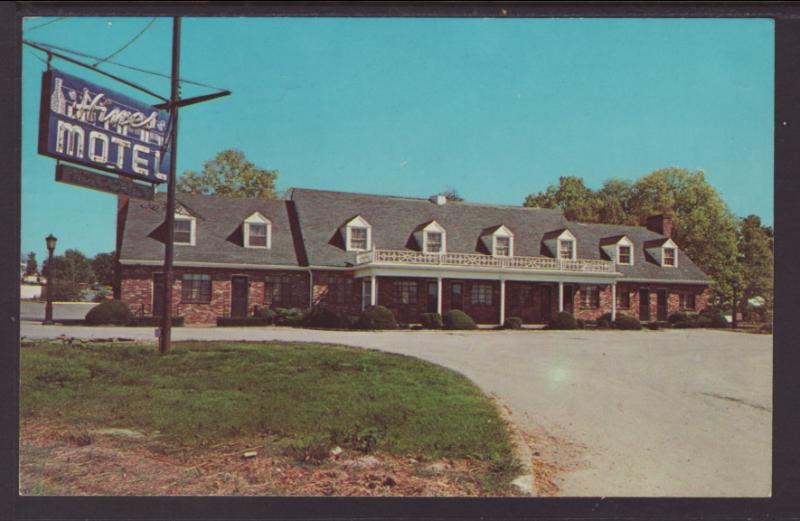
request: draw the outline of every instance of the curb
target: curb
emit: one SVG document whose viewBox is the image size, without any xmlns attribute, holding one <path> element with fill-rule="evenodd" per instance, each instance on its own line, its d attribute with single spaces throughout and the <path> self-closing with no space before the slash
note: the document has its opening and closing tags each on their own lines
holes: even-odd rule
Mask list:
<svg viewBox="0 0 800 521">
<path fill-rule="evenodd" d="M 532 454 L 530 448 L 524 440 L 512 419 L 511 414 L 496 396 L 492 395 L 492 399 L 500 412 L 502 417 L 507 424 L 513 447 L 513 451 L 523 469 L 523 473 L 518 476 L 512 481 L 512 485 L 525 494 L 531 496 L 538 496 L 538 490 L 536 486 L 532 461 Z"/>
</svg>

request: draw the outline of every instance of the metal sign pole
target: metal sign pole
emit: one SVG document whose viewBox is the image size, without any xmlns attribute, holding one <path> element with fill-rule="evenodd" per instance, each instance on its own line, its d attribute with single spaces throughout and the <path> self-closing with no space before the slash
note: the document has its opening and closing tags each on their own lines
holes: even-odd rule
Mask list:
<svg viewBox="0 0 800 521">
<path fill-rule="evenodd" d="M 180 59 L 180 34 L 181 22 L 180 17 L 173 17 L 173 26 L 172 70 L 170 104 L 170 111 L 171 115 L 170 152 L 171 157 L 168 177 L 166 213 L 165 217 L 166 235 L 164 266 L 164 281 L 162 321 L 159 339 L 159 352 L 164 353 L 169 352 L 171 344 L 173 268 L 175 193 L 177 154 L 179 83 Z"/>
</svg>

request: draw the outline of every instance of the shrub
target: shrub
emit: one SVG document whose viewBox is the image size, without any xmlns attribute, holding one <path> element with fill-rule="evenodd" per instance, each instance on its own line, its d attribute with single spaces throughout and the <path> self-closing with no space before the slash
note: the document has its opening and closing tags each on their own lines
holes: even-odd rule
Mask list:
<svg viewBox="0 0 800 521">
<path fill-rule="evenodd" d="M 298 308 L 277 308 L 273 311 L 276 313 L 274 320 L 275 325 L 292 326 L 296 326 L 301 325 L 306 315 L 306 311 Z"/>
<path fill-rule="evenodd" d="M 391 310 L 381 305 L 368 307 L 360 316 L 356 324 L 356 328 L 363 329 L 375 330 L 386 329 L 397 329 L 398 325 Z"/>
<path fill-rule="evenodd" d="M 674 325 L 675 323 L 682 322 L 688 322 L 688 315 L 685 313 L 681 312 L 678 312 L 674 313 L 668 317 L 668 321 L 669 323 Z"/>
<path fill-rule="evenodd" d="M 712 327 L 710 318 L 706 316 L 702 315 L 693 314 L 687 316 L 688 320 L 687 320 L 689 327 L 694 328 L 708 328 Z"/>
<path fill-rule="evenodd" d="M 274 310 L 266 307 L 262 307 L 257 309 L 254 315 L 255 316 L 266 320 L 269 324 L 274 324 L 279 314 Z"/>
<path fill-rule="evenodd" d="M 586 327 L 586 322 L 584 319 L 578 318 L 576 320 L 576 329 L 585 329 Z"/>
<path fill-rule="evenodd" d="M 271 325 L 271 323 L 267 318 L 263 317 L 217 317 L 217 326 L 222 327 L 232 327 L 263 326 Z"/>
<path fill-rule="evenodd" d="M 649 322 L 644 326 L 648 329 L 653 330 L 658 330 L 660 329 L 660 325 L 658 322 L 652 321 L 653 322 Z"/>
<path fill-rule="evenodd" d="M 700 317 L 707 317 L 709 325 L 703 327 L 720 328 L 727 328 L 731 326 L 721 311 L 714 309 L 708 309 L 700 312 Z"/>
<path fill-rule="evenodd" d="M 602 329 L 610 329 L 613 325 L 612 317 L 611 313 L 604 313 L 596 322 L 597 328 Z"/>
<path fill-rule="evenodd" d="M 128 307 L 124 302 L 117 300 L 109 300 L 101 303 L 90 309 L 85 318 L 85 323 L 91 325 L 126 325 L 134 322 L 134 316 Z"/>
<path fill-rule="evenodd" d="M 420 317 L 420 321 L 423 329 L 442 329 L 444 326 L 442 315 L 438 313 L 423 313 Z"/>
<path fill-rule="evenodd" d="M 676 322 L 672 323 L 672 327 L 676 329 L 683 329 L 691 327 L 688 321 L 678 321 L 680 322 Z"/>
<path fill-rule="evenodd" d="M 465 330 L 476 329 L 477 327 L 472 318 L 461 310 L 450 310 L 443 315 L 443 320 L 444 328 L 450 330 Z"/>
<path fill-rule="evenodd" d="M 572 314 L 565 312 L 559 312 L 548 325 L 546 329 L 561 330 L 571 330 L 577 328 L 577 322 L 575 318 Z"/>
<path fill-rule="evenodd" d="M 340 314 L 333 308 L 325 304 L 319 304 L 311 309 L 300 321 L 303 326 L 308 327 L 340 329 L 346 328 L 348 324 L 346 318 Z"/>
<path fill-rule="evenodd" d="M 767 323 L 759 326 L 758 331 L 760 333 L 765 333 L 772 334 L 773 332 L 773 324 L 771 323 Z"/>
<path fill-rule="evenodd" d="M 642 329 L 641 323 L 637 318 L 627 315 L 622 314 L 618 314 L 614 323 L 614 327 L 621 330 L 638 330 Z"/>
<path fill-rule="evenodd" d="M 509 317 L 505 319 L 503 325 L 503 329 L 521 329 L 522 325 L 522 320 L 518 317 Z"/>
</svg>

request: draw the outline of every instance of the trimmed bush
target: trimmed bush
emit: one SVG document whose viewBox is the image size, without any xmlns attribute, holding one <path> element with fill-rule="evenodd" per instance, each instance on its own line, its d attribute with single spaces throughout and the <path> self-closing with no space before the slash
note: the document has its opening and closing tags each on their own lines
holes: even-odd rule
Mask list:
<svg viewBox="0 0 800 521">
<path fill-rule="evenodd" d="M 618 314 L 614 323 L 614 327 L 621 330 L 638 330 L 642 329 L 641 323 L 637 318 L 627 315 L 622 314 Z"/>
<path fill-rule="evenodd" d="M 85 323 L 91 325 L 128 325 L 134 321 L 134 316 L 128 307 L 124 302 L 117 300 L 112 300 L 101 303 L 90 309 L 85 318 Z"/>
<path fill-rule="evenodd" d="M 254 326 L 254 327 L 271 325 L 271 323 L 268 318 L 262 317 L 217 317 L 217 326 L 222 327 L 247 327 Z"/>
<path fill-rule="evenodd" d="M 678 322 L 674 322 L 672 325 L 673 328 L 678 329 L 682 329 L 689 328 L 691 327 L 688 321 L 680 321 Z"/>
<path fill-rule="evenodd" d="M 729 328 L 730 326 L 727 320 L 724 316 L 722 312 L 718 310 L 708 309 L 710 310 L 704 310 L 700 312 L 700 317 L 707 317 L 709 325 L 703 327 L 720 328 Z"/>
<path fill-rule="evenodd" d="M 668 321 L 670 324 L 674 324 L 680 322 L 688 322 L 688 315 L 685 313 L 681 312 L 677 312 L 675 313 L 674 313 L 668 317 Z"/>
<path fill-rule="evenodd" d="M 368 307 L 360 316 L 355 326 L 360 329 L 376 330 L 387 329 L 398 329 L 398 324 L 391 310 L 381 305 Z"/>
<path fill-rule="evenodd" d="M 521 329 L 522 325 L 522 320 L 518 317 L 509 317 L 505 319 L 503 325 L 503 329 Z"/>
<path fill-rule="evenodd" d="M 461 310 L 450 310 L 443 315 L 443 320 L 444 328 L 450 330 L 465 330 L 476 329 L 477 327 L 472 318 Z"/>
<path fill-rule="evenodd" d="M 612 317 L 611 313 L 606 313 L 596 320 L 596 325 L 598 329 L 610 329 L 613 325 Z"/>
<path fill-rule="evenodd" d="M 261 307 L 256 310 L 255 316 L 267 320 L 269 324 L 274 324 L 278 316 L 277 312 L 275 310 L 265 307 Z"/>
<path fill-rule="evenodd" d="M 275 308 L 276 315 L 273 320 L 274 325 L 289 326 L 297 326 L 301 325 L 307 313 L 306 311 L 298 308 Z"/>
<path fill-rule="evenodd" d="M 348 328 L 347 319 L 330 306 L 323 304 L 319 304 L 311 309 L 308 314 L 305 315 L 300 322 L 305 327 L 340 329 Z"/>
<path fill-rule="evenodd" d="M 577 328 L 577 322 L 574 316 L 567 312 L 559 312 L 548 325 L 546 329 L 561 330 L 572 330 Z"/>
<path fill-rule="evenodd" d="M 442 329 L 444 326 L 442 315 L 438 313 L 424 313 L 420 315 L 420 322 L 423 329 Z"/>
<path fill-rule="evenodd" d="M 646 328 L 652 330 L 658 330 L 660 329 L 660 325 L 658 322 L 652 321 L 654 322 L 649 322 L 646 324 L 645 325 Z"/>
<path fill-rule="evenodd" d="M 584 319 L 578 318 L 576 320 L 576 329 L 585 329 L 586 327 L 586 322 Z"/>
</svg>

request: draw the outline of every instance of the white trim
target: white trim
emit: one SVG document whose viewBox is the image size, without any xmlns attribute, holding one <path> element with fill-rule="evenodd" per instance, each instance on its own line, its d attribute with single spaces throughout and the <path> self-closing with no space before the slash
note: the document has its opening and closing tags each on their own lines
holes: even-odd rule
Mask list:
<svg viewBox="0 0 800 521">
<path fill-rule="evenodd" d="M 627 283 L 634 283 L 661 284 L 668 284 L 701 285 L 710 285 L 713 281 L 694 280 L 686 279 L 667 280 L 663 279 L 631 279 L 625 278 L 620 280 L 620 282 Z"/>
<path fill-rule="evenodd" d="M 484 270 L 477 271 L 471 268 L 452 267 L 447 270 L 440 270 L 433 266 L 418 266 L 406 268 L 369 266 L 353 270 L 355 278 L 375 275 L 380 276 L 403 277 L 423 277 L 432 278 L 441 277 L 451 279 L 490 280 L 500 280 L 504 277 L 506 280 L 536 282 L 556 282 L 560 281 L 574 283 L 582 283 L 607 285 L 623 274 L 617 272 L 604 274 L 590 273 L 584 274 L 579 272 L 571 273 L 560 272 L 548 273 L 531 273 L 526 270 L 511 270 L 500 272 L 488 272 Z"/>
<path fill-rule="evenodd" d="M 190 243 L 182 242 L 178 242 L 173 240 L 173 245 L 179 245 L 196 246 L 196 217 L 189 215 L 181 214 L 176 212 L 174 216 L 174 221 L 190 221 Z M 174 237 L 174 230 L 173 235 Z"/>
<path fill-rule="evenodd" d="M 345 247 L 346 251 L 353 251 L 357 252 L 362 251 L 368 251 L 372 249 L 372 227 L 369 222 L 361 216 L 357 215 L 345 224 L 341 229 L 344 233 Z M 354 248 L 351 243 L 352 241 L 352 230 L 353 228 L 366 229 L 366 248 Z"/>
<path fill-rule="evenodd" d="M 414 232 L 414 236 L 423 253 L 438 254 L 447 254 L 447 230 L 436 221 L 434 220 L 418 231 Z M 428 252 L 428 246 L 427 244 L 429 232 L 437 233 L 441 233 L 441 250 L 437 252 Z"/>
<path fill-rule="evenodd" d="M 255 212 L 244 220 L 244 225 L 243 229 L 244 235 L 244 239 L 243 243 L 245 248 L 260 249 L 271 249 L 271 230 L 272 224 L 270 220 L 262 215 L 260 212 Z M 254 246 L 250 245 L 250 224 L 262 224 L 266 225 L 266 246 Z"/>
</svg>

